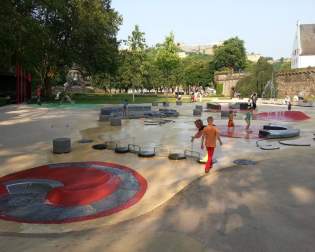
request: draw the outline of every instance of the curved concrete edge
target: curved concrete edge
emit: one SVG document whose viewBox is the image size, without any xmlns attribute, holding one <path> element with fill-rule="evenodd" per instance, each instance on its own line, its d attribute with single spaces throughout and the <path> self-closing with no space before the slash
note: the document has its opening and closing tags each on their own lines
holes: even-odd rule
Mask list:
<svg viewBox="0 0 315 252">
<path fill-rule="evenodd" d="M 101 226 L 106 226 L 116 224 L 136 218 L 147 213 L 164 204 L 193 181 L 205 173 L 198 163 L 197 165 L 194 161 L 187 160 L 183 162 L 174 162 L 166 158 L 156 157 L 149 159 L 142 159 L 131 153 L 127 153 L 122 156 L 110 150 L 105 150 L 106 153 L 95 151 L 88 145 L 82 145 L 76 142 L 73 147 L 74 151 L 69 154 L 63 155 L 53 155 L 49 150 L 45 150 L 47 157 L 46 163 L 59 163 L 75 161 L 86 161 L 86 156 L 88 156 L 89 160 L 105 162 L 117 163 L 134 169 L 147 179 L 148 185 L 147 191 L 143 198 L 136 205 L 112 215 L 92 220 L 62 224 L 48 224 L 50 225 L 20 223 L 12 221 L 8 221 L 0 220 L 0 232 L 5 233 L 19 233 L 30 234 L 57 233 L 70 232 L 97 228 Z M 158 174 L 155 173 L 159 170 Z"/>
<path fill-rule="evenodd" d="M 0 220 L 0 233 L 13 234 L 28 234 L 32 235 L 43 234 L 55 234 L 75 232 L 85 230 L 97 229 L 103 227 L 115 225 L 138 218 L 149 213 L 165 204 L 195 181 L 205 176 L 210 176 L 204 174 L 203 165 L 199 164 L 193 160 L 182 160 L 178 162 L 165 158 L 139 159 L 136 155 L 131 154 L 126 154 L 126 158 L 120 160 L 120 164 L 128 166 L 126 163 L 130 163 L 138 164 L 139 168 L 129 165 L 130 168 L 133 168 L 147 179 L 148 185 L 147 191 L 139 203 L 131 207 L 113 215 L 86 221 L 63 224 L 48 224 L 50 225 L 18 223 Z M 209 173 L 216 177 L 216 172 L 227 169 L 232 169 L 236 167 L 232 162 L 237 157 L 230 157 L 227 162 L 226 157 L 218 158 L 218 166 L 214 166 L 214 172 Z M 109 157 L 105 162 L 110 162 L 117 163 L 117 154 L 111 151 L 107 150 Z M 257 153 L 251 153 L 250 158 L 256 161 L 261 161 L 268 158 L 264 155 L 257 155 Z M 58 155 L 58 159 L 53 162 L 67 162 L 67 155 L 60 159 Z M 149 164 L 153 161 L 156 163 L 156 168 L 148 169 Z M 154 171 L 155 169 L 161 169 L 157 177 Z M 174 174 L 168 179 L 164 178 L 169 174 Z M 272 158 L 272 152 L 268 159 Z M 94 160 L 98 156 L 94 154 Z M 94 153 L 99 155 L 99 152 Z"/>
<path fill-rule="evenodd" d="M 145 194 L 143 198 L 139 203 L 132 207 L 124 210 L 113 215 L 95 219 L 93 220 L 63 224 L 37 224 L 19 223 L 11 221 L 0 220 L 0 233 L 13 234 L 30 234 L 34 235 L 43 234 L 56 234 L 74 232 L 83 230 L 94 229 L 106 226 L 116 225 L 142 216 L 165 204 L 188 186 L 203 175 L 203 174 L 199 176 L 189 177 L 180 181 L 175 181 L 164 187 Z M 160 200 L 152 203 L 152 197 L 155 198 L 159 197 Z"/>
</svg>

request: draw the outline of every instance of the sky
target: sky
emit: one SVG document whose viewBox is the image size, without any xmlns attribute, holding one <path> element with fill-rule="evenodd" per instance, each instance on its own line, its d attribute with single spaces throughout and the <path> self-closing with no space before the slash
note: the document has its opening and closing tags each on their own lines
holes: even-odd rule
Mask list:
<svg viewBox="0 0 315 252">
<path fill-rule="evenodd" d="M 225 40 L 231 37 L 236 36 L 245 41 L 245 46 L 248 53 L 252 52 L 261 54 L 275 59 L 283 57 L 290 57 L 296 30 L 296 24 L 298 20 L 302 23 L 315 23 L 315 0 L 202 0 L 112 0 L 112 7 L 116 9 L 123 18 L 123 23 L 118 34 L 118 39 L 127 39 L 135 25 L 139 25 L 141 31 L 145 32 L 146 41 L 149 46 L 153 46 L 157 43 L 161 43 L 170 32 L 174 32 L 176 42 L 195 45 L 198 44 L 210 44 Z"/>
</svg>

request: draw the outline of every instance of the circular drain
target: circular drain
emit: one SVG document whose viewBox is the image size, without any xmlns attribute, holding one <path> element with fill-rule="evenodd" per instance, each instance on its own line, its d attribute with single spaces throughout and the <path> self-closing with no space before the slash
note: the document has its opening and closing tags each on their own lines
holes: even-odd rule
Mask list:
<svg viewBox="0 0 315 252">
<path fill-rule="evenodd" d="M 115 150 L 116 153 L 125 154 L 123 153 L 128 153 L 129 152 L 129 148 L 127 147 L 116 147 Z"/>
<path fill-rule="evenodd" d="M 67 223 L 92 219 L 113 214 L 127 208 L 137 203 L 143 196 L 147 187 L 147 181 L 139 174 L 130 168 L 111 163 L 95 162 L 81 162 L 79 163 L 65 163 L 42 166 L 16 173 L 0 178 L 0 219 L 27 223 L 48 224 L 52 224 Z"/>
<path fill-rule="evenodd" d="M 234 160 L 233 163 L 239 165 L 253 165 L 257 164 L 257 162 L 252 160 L 242 159 L 236 159 L 238 160 Z"/>
<path fill-rule="evenodd" d="M 186 155 L 185 157 L 184 153 L 172 153 L 170 154 L 169 154 L 168 158 L 171 160 L 182 160 L 186 159 Z"/>
<path fill-rule="evenodd" d="M 78 141 L 78 142 L 82 144 L 91 143 L 94 141 L 90 139 L 82 139 Z"/>
<path fill-rule="evenodd" d="M 139 152 L 138 155 L 140 157 L 146 158 L 153 157 L 156 155 L 155 151 L 151 151 L 143 150 Z"/>
<path fill-rule="evenodd" d="M 96 150 L 103 150 L 107 148 L 107 145 L 105 144 L 95 144 L 97 145 L 93 145 L 92 148 Z"/>
</svg>

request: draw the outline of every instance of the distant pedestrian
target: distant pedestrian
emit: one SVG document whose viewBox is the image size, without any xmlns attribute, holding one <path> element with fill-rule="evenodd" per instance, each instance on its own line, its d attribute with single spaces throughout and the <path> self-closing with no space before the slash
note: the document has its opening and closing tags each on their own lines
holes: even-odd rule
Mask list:
<svg viewBox="0 0 315 252">
<path fill-rule="evenodd" d="M 194 93 L 191 93 L 191 101 L 192 103 L 195 102 L 195 97 Z"/>
<path fill-rule="evenodd" d="M 253 107 L 252 106 L 251 99 L 248 99 L 247 106 L 249 108 Z"/>
<path fill-rule="evenodd" d="M 255 94 L 252 94 L 251 98 L 252 102 L 252 107 L 255 111 L 257 106 L 256 102 L 257 104 L 257 100 L 258 96 L 257 98 L 257 93 L 253 93 Z"/>
<path fill-rule="evenodd" d="M 205 173 L 208 173 L 212 167 L 213 161 L 213 157 L 214 151 L 216 147 L 216 141 L 218 140 L 221 146 L 222 144 L 222 142 L 220 138 L 220 134 L 218 129 L 213 125 L 213 117 L 209 117 L 207 118 L 208 126 L 203 129 L 203 134 L 201 144 L 201 149 L 205 149 L 203 148 L 206 147 L 208 154 L 208 159 L 206 164 L 205 165 Z"/>
<path fill-rule="evenodd" d="M 292 101 L 288 101 L 288 111 L 291 111 L 291 106 L 292 108 L 291 102 Z"/>
<path fill-rule="evenodd" d="M 128 112 L 128 101 L 126 98 L 123 103 L 123 116 L 126 117 Z"/>
<path fill-rule="evenodd" d="M 246 126 L 246 130 L 249 130 L 251 124 L 251 120 L 253 116 L 252 113 L 252 108 L 249 108 L 246 113 L 245 118 Z"/>
</svg>

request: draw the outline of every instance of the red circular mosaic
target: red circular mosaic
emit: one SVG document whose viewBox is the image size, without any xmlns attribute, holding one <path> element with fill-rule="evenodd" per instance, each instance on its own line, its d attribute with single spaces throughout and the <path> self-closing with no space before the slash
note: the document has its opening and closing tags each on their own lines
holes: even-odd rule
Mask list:
<svg viewBox="0 0 315 252">
<path fill-rule="evenodd" d="M 235 127 L 227 127 L 227 125 L 216 125 L 220 132 L 220 135 L 226 137 L 235 138 L 254 139 L 259 139 L 259 133 L 260 127 L 256 126 L 250 126 L 250 128 L 248 131 L 245 126 L 237 125 L 233 126 Z"/>
<path fill-rule="evenodd" d="M 112 214 L 127 208 L 137 203 L 143 196 L 147 187 L 147 182 L 140 174 L 130 168 L 115 164 L 99 162 L 83 162 L 79 163 L 73 163 L 53 164 L 42 166 L 8 175 L 4 177 L 0 178 L 0 218 L 2 219 L 28 223 L 64 223 L 87 220 Z"/>
</svg>

